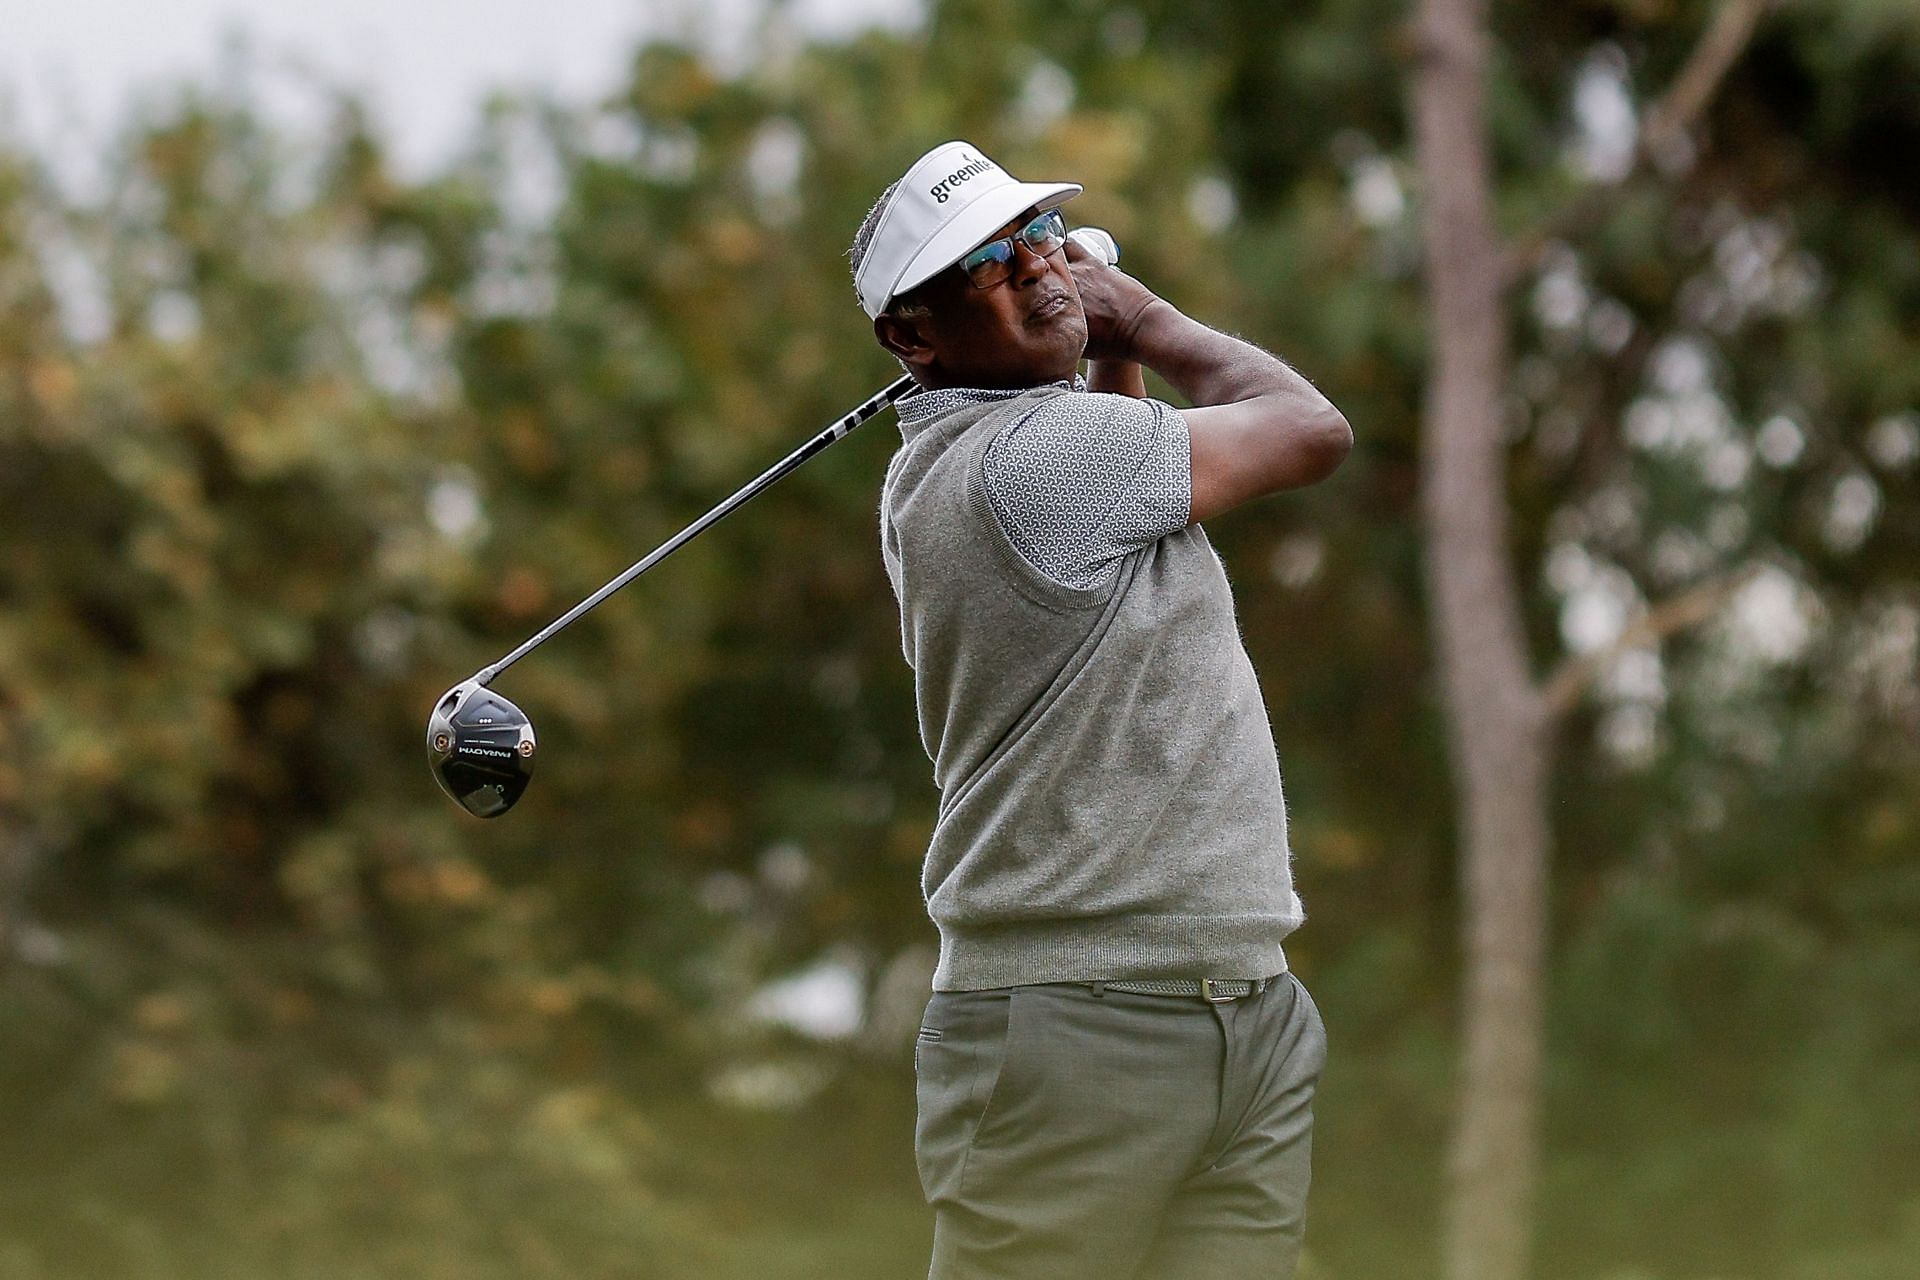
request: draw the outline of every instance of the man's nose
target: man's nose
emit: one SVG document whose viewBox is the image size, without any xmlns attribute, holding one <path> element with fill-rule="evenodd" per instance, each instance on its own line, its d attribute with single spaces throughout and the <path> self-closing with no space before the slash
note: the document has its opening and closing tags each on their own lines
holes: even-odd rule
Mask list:
<svg viewBox="0 0 1920 1280">
<path fill-rule="evenodd" d="M 1014 238 L 1015 253 L 1011 273 L 1016 284 L 1023 287 L 1033 284 L 1049 272 L 1049 258 L 1037 252 L 1022 240 Z"/>
</svg>

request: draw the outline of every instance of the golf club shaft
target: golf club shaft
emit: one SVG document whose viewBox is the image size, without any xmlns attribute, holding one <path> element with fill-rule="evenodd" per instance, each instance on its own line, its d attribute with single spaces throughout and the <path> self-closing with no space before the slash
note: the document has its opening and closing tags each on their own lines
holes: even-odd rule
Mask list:
<svg viewBox="0 0 1920 1280">
<path fill-rule="evenodd" d="M 482 687 L 527 654 L 692 539 L 894 402 L 914 386 L 912 377 L 902 376 L 799 447 L 752 481 L 641 559 L 503 658 L 477 673 L 472 679 Z"/>
</svg>

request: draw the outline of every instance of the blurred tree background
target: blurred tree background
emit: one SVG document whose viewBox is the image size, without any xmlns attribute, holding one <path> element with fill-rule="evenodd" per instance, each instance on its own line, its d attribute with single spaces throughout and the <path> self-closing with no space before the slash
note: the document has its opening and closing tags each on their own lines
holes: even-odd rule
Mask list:
<svg viewBox="0 0 1920 1280">
<path fill-rule="evenodd" d="M 1405 6 L 1377 1 L 942 2 L 916 31 L 822 41 L 776 4 L 741 49 L 658 41 L 636 50 L 625 90 L 590 110 L 502 98 L 477 121 L 471 151 L 429 181 L 402 180 L 351 99 L 324 140 L 279 136 L 246 97 L 202 87 L 121 131 L 100 193 L 77 198 L 22 144 L 0 148 L 0 1277 L 894 1277 L 923 1271 L 930 1226 L 913 1170 L 910 1041 L 931 960 L 917 873 L 935 806 L 874 527 L 891 421 L 869 425 L 501 679 L 542 730 L 542 771 L 509 819 L 481 825 L 439 796 L 420 757 L 429 704 L 892 376 L 852 298 L 844 247 L 877 192 L 928 145 L 965 136 L 1021 174 L 1083 181 L 1074 220 L 1112 228 L 1134 273 L 1192 313 L 1286 354 L 1347 412 L 1360 447 L 1332 483 L 1239 512 L 1217 526 L 1285 766 L 1307 924 L 1287 948 L 1330 1025 L 1308 1242 L 1311 1278 L 1433 1276 L 1458 1014 L 1457 850 L 1419 570 L 1416 443 L 1425 354 Z M 1538 1275 L 1556 1280 L 1911 1280 L 1920 1254 L 1920 24 L 1920 9 L 1881 0 L 1801 0 L 1768 11 L 1683 149 L 1636 164 L 1640 117 L 1713 17 L 1705 0 L 1496 5 L 1490 103 L 1500 223 L 1520 247 L 1508 408 L 1514 551 L 1536 660 L 1593 659 L 1558 735 Z M 1697 627 L 1647 626 L 1660 600 L 1727 579 L 1740 585 Z M 850 986 L 866 1016 L 825 1027 L 775 1015 Z"/>
</svg>

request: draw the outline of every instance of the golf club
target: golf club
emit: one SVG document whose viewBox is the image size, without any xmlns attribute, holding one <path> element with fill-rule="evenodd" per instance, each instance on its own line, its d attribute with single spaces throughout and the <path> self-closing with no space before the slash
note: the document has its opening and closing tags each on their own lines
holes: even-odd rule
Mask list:
<svg viewBox="0 0 1920 1280">
<path fill-rule="evenodd" d="M 449 689 L 435 702 L 427 728 L 430 767 L 441 788 L 467 812 L 483 818 L 497 817 L 508 811 L 526 790 L 535 762 L 536 740 L 530 720 L 517 705 L 488 687 L 499 674 L 640 575 L 907 393 L 915 384 L 911 376 L 902 376 L 853 409 L 499 660 Z M 1118 262 L 1118 248 L 1110 235 L 1097 228 L 1079 228 L 1069 235 L 1090 253 L 1111 265 Z"/>
</svg>

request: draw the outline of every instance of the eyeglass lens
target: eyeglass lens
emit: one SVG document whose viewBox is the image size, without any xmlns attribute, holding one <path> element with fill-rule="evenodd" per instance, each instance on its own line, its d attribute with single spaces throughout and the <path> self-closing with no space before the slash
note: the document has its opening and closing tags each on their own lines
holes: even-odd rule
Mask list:
<svg viewBox="0 0 1920 1280">
<path fill-rule="evenodd" d="M 1059 250 L 1065 239 L 1064 217 L 1056 210 L 1050 210 L 1039 215 L 1013 236 L 1005 237 L 978 247 L 961 260 L 961 266 L 974 288 L 988 288 L 1010 276 L 1015 253 L 1013 241 L 1017 238 L 1039 257 L 1046 258 Z"/>
</svg>

